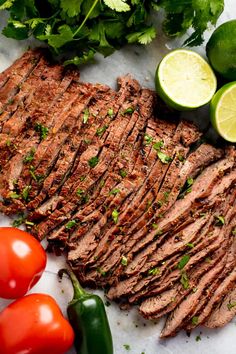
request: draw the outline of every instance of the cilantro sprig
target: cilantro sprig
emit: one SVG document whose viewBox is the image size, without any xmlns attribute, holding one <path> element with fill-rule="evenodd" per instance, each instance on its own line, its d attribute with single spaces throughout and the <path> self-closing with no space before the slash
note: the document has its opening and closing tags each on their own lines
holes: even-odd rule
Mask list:
<svg viewBox="0 0 236 354">
<path fill-rule="evenodd" d="M 65 65 L 74 64 L 78 66 L 92 60 L 96 52 L 107 56 L 128 43 L 149 44 L 156 36 L 156 27 L 158 20 L 157 12 L 164 9 L 165 15 L 163 26 L 164 32 L 169 36 L 182 36 L 190 27 L 194 30 L 184 44 L 191 45 L 198 45 L 202 43 L 204 32 L 210 23 L 214 25 L 224 8 L 224 0 L 187 0 L 183 1 L 171 0 L 47 0 L 43 1 L 31 0 L 0 0 L 0 10 L 9 12 L 8 22 L 2 33 L 7 37 L 22 40 L 32 36 L 39 40 L 46 42 L 54 54 L 63 54 L 66 59 Z"/>
</svg>

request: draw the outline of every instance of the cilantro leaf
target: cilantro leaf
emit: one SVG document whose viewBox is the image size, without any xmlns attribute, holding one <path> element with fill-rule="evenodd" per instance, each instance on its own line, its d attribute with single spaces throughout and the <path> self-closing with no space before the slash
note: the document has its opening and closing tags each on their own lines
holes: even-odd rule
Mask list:
<svg viewBox="0 0 236 354">
<path fill-rule="evenodd" d="M 83 0 L 61 0 L 60 3 L 61 8 L 62 8 L 69 17 L 74 17 L 79 15 L 81 10 L 81 6 L 83 2 Z"/>
<path fill-rule="evenodd" d="M 126 0 L 104 0 L 104 2 L 107 6 L 113 10 L 114 10 L 118 12 L 125 12 L 130 10 L 130 6 L 126 3 Z"/>
<path fill-rule="evenodd" d="M 93 50 L 89 50 L 88 52 L 83 53 L 80 57 L 76 56 L 71 59 L 64 61 L 64 66 L 71 65 L 75 65 L 79 67 L 81 65 L 91 61 L 94 61 L 94 57 L 95 53 Z"/>
<path fill-rule="evenodd" d="M 7 0 L 2 3 L 1 1 L 0 10 L 3 10 L 11 8 L 14 2 L 14 0 Z"/>
<path fill-rule="evenodd" d="M 72 41 L 73 39 L 73 33 L 69 25 L 63 25 L 58 28 L 58 34 L 51 34 L 39 35 L 37 38 L 40 40 L 47 40 L 49 45 L 55 49 L 57 49 L 61 47 L 67 43 Z"/>
<path fill-rule="evenodd" d="M 13 20 L 9 21 L 7 26 L 2 30 L 2 32 L 6 37 L 11 38 L 18 40 L 20 40 L 27 39 L 29 35 L 28 33 L 29 29 L 28 26 L 24 24 L 19 21 L 11 21 Z"/>
<path fill-rule="evenodd" d="M 150 27 L 145 28 L 141 31 L 132 33 L 126 36 L 126 38 L 128 41 L 128 43 L 135 43 L 137 42 L 145 45 L 151 43 L 151 42 L 156 36 L 156 31 L 154 27 L 152 26 Z"/>
<path fill-rule="evenodd" d="M 184 255 L 181 259 L 178 264 L 178 269 L 180 269 L 180 270 L 184 268 L 187 263 L 189 262 L 190 258 L 190 256 L 188 255 Z"/>
</svg>

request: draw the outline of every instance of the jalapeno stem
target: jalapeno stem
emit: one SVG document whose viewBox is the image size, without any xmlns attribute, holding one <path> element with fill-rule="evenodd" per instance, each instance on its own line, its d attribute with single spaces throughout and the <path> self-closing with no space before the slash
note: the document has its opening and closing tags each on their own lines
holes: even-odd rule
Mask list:
<svg viewBox="0 0 236 354">
<path fill-rule="evenodd" d="M 60 269 L 58 273 L 59 277 L 62 278 L 63 274 L 67 274 L 71 280 L 73 286 L 74 294 L 72 301 L 72 302 L 86 296 L 88 294 L 82 287 L 77 278 L 73 272 L 72 270 L 68 269 Z"/>
</svg>

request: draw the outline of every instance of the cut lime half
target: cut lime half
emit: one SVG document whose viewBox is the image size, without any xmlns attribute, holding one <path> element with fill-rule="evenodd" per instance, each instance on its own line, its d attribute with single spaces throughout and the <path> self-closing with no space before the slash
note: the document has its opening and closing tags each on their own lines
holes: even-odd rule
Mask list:
<svg viewBox="0 0 236 354">
<path fill-rule="evenodd" d="M 219 134 L 227 141 L 235 143 L 236 141 L 236 82 L 232 82 L 223 86 L 214 96 L 211 102 L 210 108 L 211 120 L 214 127 Z"/>
<path fill-rule="evenodd" d="M 193 51 L 182 49 L 178 49 L 171 52 L 164 57 L 158 67 L 156 73 L 156 89 L 161 98 L 170 106 L 179 110 L 189 110 L 197 108 L 210 102 L 216 90 L 217 82 L 214 72 L 209 65 L 200 55 Z"/>
</svg>

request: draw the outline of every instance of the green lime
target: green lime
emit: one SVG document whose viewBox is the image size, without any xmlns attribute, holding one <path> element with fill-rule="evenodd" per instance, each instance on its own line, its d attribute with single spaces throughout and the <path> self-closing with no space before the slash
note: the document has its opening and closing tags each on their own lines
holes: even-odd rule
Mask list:
<svg viewBox="0 0 236 354">
<path fill-rule="evenodd" d="M 232 81 L 236 79 L 236 20 L 232 20 L 225 23 L 220 26 L 214 31 L 207 44 L 206 49 L 208 58 L 210 63 L 214 70 L 220 74 L 227 79 Z"/>
<path fill-rule="evenodd" d="M 184 49 L 177 49 L 167 54 L 162 60 L 157 69 L 155 79 L 156 89 L 161 98 L 170 106 L 179 110 L 188 110 L 197 108 L 206 104 L 210 101 L 216 91 L 217 83 L 216 78 L 213 71 L 207 62 L 198 54 L 196 52 Z"/>
<path fill-rule="evenodd" d="M 210 105 L 210 109 L 211 119 L 213 126 L 220 135 L 227 141 L 235 143 L 236 141 L 236 82 L 232 82 L 225 85 L 215 94 L 212 100 Z"/>
</svg>

